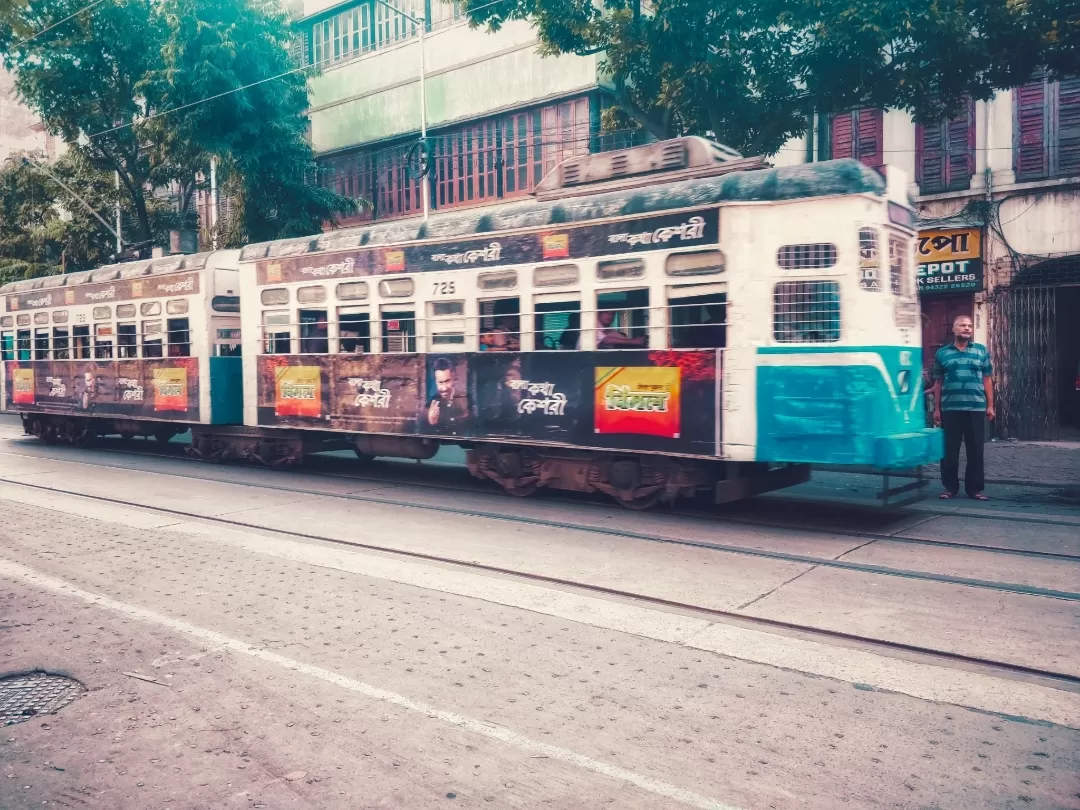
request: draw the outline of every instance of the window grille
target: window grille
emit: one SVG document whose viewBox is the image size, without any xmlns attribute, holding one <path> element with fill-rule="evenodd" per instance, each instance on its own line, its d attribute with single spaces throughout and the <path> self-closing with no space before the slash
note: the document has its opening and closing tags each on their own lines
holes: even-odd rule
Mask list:
<svg viewBox="0 0 1080 810">
<path fill-rule="evenodd" d="M 812 243 L 810 244 L 784 245 L 777 252 L 777 262 L 781 268 L 787 270 L 816 269 L 826 269 L 835 265 L 837 261 L 837 248 L 835 244 L 825 243 Z"/>
<path fill-rule="evenodd" d="M 779 342 L 790 343 L 797 342 L 818 343 L 835 342 L 840 339 L 840 314 L 839 283 L 832 281 L 793 281 L 778 283 L 774 290 L 774 337 Z"/>
</svg>

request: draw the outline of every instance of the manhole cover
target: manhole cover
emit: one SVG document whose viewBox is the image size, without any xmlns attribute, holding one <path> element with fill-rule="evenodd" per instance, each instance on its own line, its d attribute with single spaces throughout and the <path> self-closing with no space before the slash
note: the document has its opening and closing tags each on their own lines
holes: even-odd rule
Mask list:
<svg viewBox="0 0 1080 810">
<path fill-rule="evenodd" d="M 7 726 L 30 720 L 37 716 L 54 713 L 75 700 L 84 690 L 84 686 L 77 681 L 66 677 L 39 672 L 0 678 L 0 724 Z"/>
</svg>

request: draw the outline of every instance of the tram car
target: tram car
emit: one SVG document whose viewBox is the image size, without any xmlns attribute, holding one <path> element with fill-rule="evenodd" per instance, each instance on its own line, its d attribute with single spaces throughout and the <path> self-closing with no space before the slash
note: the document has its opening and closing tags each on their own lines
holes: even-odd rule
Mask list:
<svg viewBox="0 0 1080 810">
<path fill-rule="evenodd" d="M 446 443 L 466 448 L 469 471 L 519 496 L 543 487 L 605 493 L 632 509 L 707 491 L 720 503 L 806 481 L 811 465 L 897 471 L 940 459 L 941 432 L 926 426 L 922 404 L 920 326 L 914 267 L 914 219 L 903 174 L 889 170 L 885 176 L 851 159 L 775 169 L 702 139 L 687 138 L 567 160 L 545 177 L 531 197 L 502 206 L 334 231 L 311 237 L 249 245 L 239 252 L 172 258 L 181 265 L 168 273 L 152 262 L 6 286 L 3 407 L 22 413 L 29 433 L 82 440 L 89 434 L 192 431 L 191 453 L 208 459 L 244 458 L 286 467 L 319 450 L 350 448 L 363 460 L 378 457 L 429 459 Z M 56 383 L 77 387 L 80 370 L 33 330 L 58 310 L 47 290 L 99 290 L 141 271 L 147 279 L 198 278 L 189 294 L 188 395 L 183 413 L 159 408 L 158 376 L 181 358 L 147 356 L 141 327 L 127 357 L 91 359 L 147 385 L 137 415 L 80 409 L 79 393 L 55 398 Z M 98 400 L 120 409 L 126 393 L 105 374 L 95 384 Z M 222 321 L 234 301 L 240 305 L 240 360 L 235 355 L 236 320 Z M 122 368 L 148 364 L 137 379 Z M 93 308 L 79 313 L 92 325 Z"/>
</svg>

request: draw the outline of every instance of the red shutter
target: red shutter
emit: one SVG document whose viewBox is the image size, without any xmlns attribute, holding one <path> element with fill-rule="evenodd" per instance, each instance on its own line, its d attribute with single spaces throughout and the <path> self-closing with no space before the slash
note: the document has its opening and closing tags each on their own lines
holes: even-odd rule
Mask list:
<svg viewBox="0 0 1080 810">
<path fill-rule="evenodd" d="M 945 162 L 943 150 L 943 128 L 939 122 L 930 126 L 916 125 L 916 180 L 923 195 L 944 191 L 946 187 L 945 172 Z"/>
<path fill-rule="evenodd" d="M 1057 151 L 1054 169 L 1054 173 L 1059 176 L 1069 176 L 1080 175 L 1080 77 L 1068 77 L 1060 80 L 1058 84 L 1058 98 L 1056 124 L 1056 145 Z"/>
<path fill-rule="evenodd" d="M 832 159 L 850 158 L 854 156 L 853 120 L 853 114 L 851 112 L 833 115 L 832 126 L 831 155 Z"/>
<path fill-rule="evenodd" d="M 879 168 L 884 165 L 883 154 L 883 112 L 879 109 L 864 108 L 857 112 L 858 128 L 857 156 L 860 161 L 873 168 Z"/>
<path fill-rule="evenodd" d="M 946 185 L 949 190 L 961 190 L 969 188 L 975 165 L 975 113 L 974 102 L 969 99 L 961 113 L 956 117 L 948 121 L 945 126 L 947 141 L 947 158 Z"/>
<path fill-rule="evenodd" d="M 1016 140 L 1014 152 L 1015 173 L 1018 180 L 1038 179 L 1046 176 L 1048 172 L 1047 137 L 1047 86 L 1045 80 L 1041 78 L 1015 89 L 1016 129 Z"/>
</svg>

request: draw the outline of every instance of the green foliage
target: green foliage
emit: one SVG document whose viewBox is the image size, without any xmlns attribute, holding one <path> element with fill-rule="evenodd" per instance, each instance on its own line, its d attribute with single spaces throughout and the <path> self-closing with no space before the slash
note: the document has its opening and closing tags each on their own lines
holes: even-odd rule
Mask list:
<svg viewBox="0 0 1080 810">
<path fill-rule="evenodd" d="M 603 67 L 610 77 L 619 105 L 633 121 L 657 137 L 712 133 L 718 140 L 748 153 L 773 153 L 790 137 L 803 133 L 810 114 L 837 112 L 863 104 L 911 110 L 918 120 L 932 121 L 957 110 L 963 96 L 987 99 L 995 89 L 1021 84 L 1038 66 L 1063 74 L 1080 72 L 1080 16 L 1067 17 L 1064 4 L 1050 0 L 889 0 L 748 0 L 739 4 L 723 0 L 601 0 L 465 0 L 470 22 L 496 30 L 509 19 L 532 20 L 547 53 L 604 54 Z M 609 127 L 620 122 L 610 113 L 604 118 Z"/>
<path fill-rule="evenodd" d="M 211 156 L 217 157 L 221 182 L 235 190 L 241 203 L 233 226 L 233 239 L 267 239 L 317 232 L 326 221 L 354 211 L 353 202 L 322 189 L 306 186 L 305 178 L 314 168 L 314 157 L 306 138 L 307 78 L 301 70 L 273 79 L 294 69 L 287 48 L 291 36 L 288 19 L 276 5 L 258 0 L 107 0 L 28 42 L 19 36 L 28 31 L 40 31 L 86 5 L 85 0 L 53 0 L 27 5 L 0 0 L 0 50 L 5 66 L 16 73 L 16 86 L 23 100 L 42 117 L 49 129 L 74 146 L 87 171 L 101 173 L 103 191 L 112 191 L 112 171 L 120 172 L 124 208 L 130 210 L 132 226 L 123 234 L 129 242 L 167 243 L 167 228 L 195 225 L 188 206 L 196 189 L 207 186 Z M 175 194 L 171 218 L 159 202 L 165 191 Z M 96 238 L 103 229 L 97 224 L 86 232 Z"/>
</svg>

